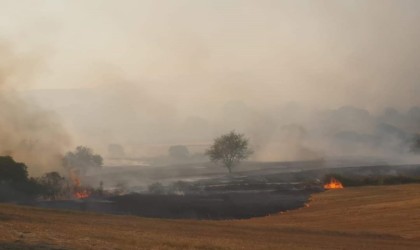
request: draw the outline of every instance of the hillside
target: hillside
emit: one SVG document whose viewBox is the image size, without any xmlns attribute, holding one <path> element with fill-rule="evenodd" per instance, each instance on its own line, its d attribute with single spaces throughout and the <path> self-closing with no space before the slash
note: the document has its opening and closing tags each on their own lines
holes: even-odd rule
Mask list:
<svg viewBox="0 0 420 250">
<path fill-rule="evenodd" d="M 150 219 L 128 216 L 107 215 L 51 210 L 0 204 L 0 248 L 5 249 L 420 249 L 420 185 L 400 185 L 396 186 L 363 187 L 329 191 L 314 195 L 309 207 L 271 216 L 246 220 L 218 221 L 201 221 Z"/>
</svg>

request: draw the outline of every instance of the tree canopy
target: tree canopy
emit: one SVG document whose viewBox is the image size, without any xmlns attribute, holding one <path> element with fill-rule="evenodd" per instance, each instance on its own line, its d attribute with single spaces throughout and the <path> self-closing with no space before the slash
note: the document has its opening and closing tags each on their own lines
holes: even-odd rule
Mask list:
<svg viewBox="0 0 420 250">
<path fill-rule="evenodd" d="M 249 148 L 249 142 L 243 134 L 235 133 L 235 131 L 232 131 L 229 133 L 221 136 L 215 139 L 213 144 L 211 146 L 205 153 L 210 157 L 210 160 L 217 163 L 220 162 L 228 169 L 229 173 L 231 173 L 233 167 L 239 164 L 241 160 L 247 159 L 252 152 Z"/>
<path fill-rule="evenodd" d="M 38 195 L 40 191 L 40 186 L 35 179 L 28 177 L 27 167 L 24 163 L 16 162 L 12 157 L 8 156 L 0 156 L 0 201 L 6 201 L 17 200 L 26 198 L 30 197 L 34 197 Z"/>
<path fill-rule="evenodd" d="M 82 146 L 78 146 L 73 152 L 69 152 L 64 156 L 63 160 L 63 164 L 65 168 L 70 169 L 76 169 L 81 172 L 85 174 L 88 169 L 94 168 L 98 168 L 102 167 L 103 163 L 103 158 L 98 154 L 94 154 L 92 149 L 87 147 Z"/>
<path fill-rule="evenodd" d="M 27 166 L 23 163 L 19 163 L 15 161 L 12 157 L 8 156 L 0 156 L 0 181 L 17 182 L 27 181 L 28 179 L 28 175 Z"/>
</svg>

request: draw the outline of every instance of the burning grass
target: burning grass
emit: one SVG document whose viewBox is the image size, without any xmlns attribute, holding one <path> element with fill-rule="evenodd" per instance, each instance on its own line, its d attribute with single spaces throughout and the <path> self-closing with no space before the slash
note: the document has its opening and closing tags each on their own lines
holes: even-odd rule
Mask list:
<svg viewBox="0 0 420 250">
<path fill-rule="evenodd" d="M 340 189 L 344 188 L 341 182 L 339 181 L 333 177 L 331 177 L 330 181 L 328 183 L 324 184 L 324 188 L 327 189 Z"/>
<path fill-rule="evenodd" d="M 330 180 L 330 182 L 323 186 L 326 189 L 331 189 L 332 186 L 340 188 L 340 183 L 344 187 L 369 186 L 392 185 L 406 184 L 415 183 L 420 183 L 420 177 L 417 175 L 407 176 L 409 175 L 358 175 L 352 174 L 341 175 L 339 174 L 330 174 L 325 177 L 326 180 Z"/>
<path fill-rule="evenodd" d="M 396 186 L 364 187 L 339 189 L 335 192 L 326 192 L 313 195 L 310 207 L 270 216 L 245 220 L 213 221 L 172 220 L 150 219 L 128 216 L 116 216 L 74 212 L 59 211 L 0 204 L 0 248 L 15 249 L 66 249 L 420 249 L 420 198 L 420 185 L 400 185 Z"/>
</svg>

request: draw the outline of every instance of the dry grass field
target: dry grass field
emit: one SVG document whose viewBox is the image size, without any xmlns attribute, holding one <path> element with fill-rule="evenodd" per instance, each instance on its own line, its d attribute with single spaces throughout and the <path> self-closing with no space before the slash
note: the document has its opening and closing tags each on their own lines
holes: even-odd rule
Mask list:
<svg viewBox="0 0 420 250">
<path fill-rule="evenodd" d="M 216 221 L 198 221 L 151 219 L 128 216 L 120 216 L 49 210 L 11 205 L 0 205 L 0 248 L 5 249 L 420 249 L 420 185 L 400 185 L 396 186 L 386 186 L 347 188 L 340 190 L 332 190 L 314 195 L 308 207 L 288 212 L 265 217 L 246 220 Z"/>
</svg>

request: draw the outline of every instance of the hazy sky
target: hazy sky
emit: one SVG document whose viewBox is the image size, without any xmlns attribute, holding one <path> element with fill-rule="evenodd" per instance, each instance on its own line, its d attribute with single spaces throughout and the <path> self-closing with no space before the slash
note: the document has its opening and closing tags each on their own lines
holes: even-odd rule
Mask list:
<svg viewBox="0 0 420 250">
<path fill-rule="evenodd" d="M 166 1 L 114 0 L 64 1 L 0 0 L 0 113 L 9 119 L 0 120 L 0 152 L 12 153 L 22 159 L 38 159 L 36 149 L 54 148 L 52 157 L 34 164 L 47 165 L 67 149 L 80 144 L 91 146 L 104 153 L 109 143 L 132 144 L 167 144 L 209 143 L 215 136 L 233 129 L 246 133 L 254 144 L 258 160 L 311 159 L 331 154 L 337 144 L 328 144 L 329 140 L 343 144 L 344 152 L 348 152 L 347 139 L 357 153 L 385 154 L 400 148 L 413 133 L 420 133 L 420 109 L 407 110 L 413 106 L 420 106 L 420 1 L 412 0 L 335 0 L 250 1 L 246 0 L 180 0 Z M 84 88 L 77 91 L 27 91 L 10 94 L 10 87 L 20 90 Z M 381 111 L 387 107 L 396 107 L 400 112 L 390 110 L 383 118 Z M 345 108 L 341 106 L 354 106 L 362 109 Z M 394 145 L 382 150 L 382 145 Z M 41 107 L 34 105 L 32 97 Z M 388 125 L 399 127 L 407 133 Z"/>
<path fill-rule="evenodd" d="M 368 109 L 376 109 L 385 106 L 407 107 L 418 104 L 418 94 L 420 90 L 420 1 L 354 1 L 350 0 L 342 1 L 245 1 L 214 0 L 202 1 L 193 0 L 165 1 L 111 1 L 101 0 L 79 1 L 48 1 L 0 0 L 0 38 L 14 45 L 16 51 L 41 57 L 42 66 L 33 78 L 31 88 L 64 88 L 89 87 L 112 83 L 130 82 L 149 94 L 158 98 L 176 100 L 182 103 L 200 102 L 210 104 L 214 102 L 242 99 L 254 104 L 276 104 L 280 102 L 293 102 L 331 107 L 353 104 Z"/>
</svg>

